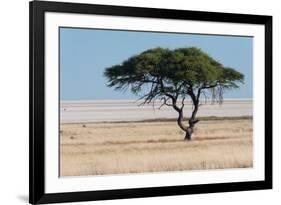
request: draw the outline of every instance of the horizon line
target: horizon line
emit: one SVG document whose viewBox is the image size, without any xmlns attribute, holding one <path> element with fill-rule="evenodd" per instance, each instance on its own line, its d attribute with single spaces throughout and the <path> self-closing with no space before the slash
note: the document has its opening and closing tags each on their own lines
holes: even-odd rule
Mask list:
<svg viewBox="0 0 281 205">
<path fill-rule="evenodd" d="M 98 101 L 100 102 L 105 101 L 103 102 L 114 101 L 112 102 L 117 101 L 115 102 L 119 101 L 120 102 L 124 101 L 122 102 L 129 101 L 133 101 L 135 102 L 142 101 L 144 100 L 134 99 L 71 99 L 69 100 L 59 100 L 61 103 L 66 102 L 91 102 Z M 253 100 L 253 98 L 224 98 L 223 101 L 249 101 Z M 186 99 L 186 101 L 191 101 L 191 99 Z M 158 101 L 162 101 L 159 99 L 155 100 Z M 211 98 L 210 100 L 206 100 L 208 101 L 212 101 Z M 204 100 L 203 100 L 201 101 L 206 101 Z"/>
</svg>

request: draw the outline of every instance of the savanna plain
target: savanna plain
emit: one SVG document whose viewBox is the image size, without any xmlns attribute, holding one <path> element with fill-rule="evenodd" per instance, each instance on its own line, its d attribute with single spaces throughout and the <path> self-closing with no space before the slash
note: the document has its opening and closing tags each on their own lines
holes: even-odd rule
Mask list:
<svg viewBox="0 0 281 205">
<path fill-rule="evenodd" d="M 138 173 L 193 170 L 219 169 L 232 168 L 245 168 L 253 166 L 252 117 L 231 117 L 227 118 L 209 118 L 203 119 L 197 124 L 192 141 L 184 141 L 184 134 L 177 126 L 175 121 L 171 120 L 160 120 L 132 122 L 111 122 L 105 123 L 101 122 L 91 123 L 75 123 L 61 124 L 60 131 L 60 176 L 67 176 L 99 175 L 112 174 Z"/>
</svg>

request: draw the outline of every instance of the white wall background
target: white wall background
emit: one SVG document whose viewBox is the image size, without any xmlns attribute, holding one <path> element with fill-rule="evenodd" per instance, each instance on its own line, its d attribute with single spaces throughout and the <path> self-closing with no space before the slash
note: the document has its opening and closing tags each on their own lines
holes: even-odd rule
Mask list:
<svg viewBox="0 0 281 205">
<path fill-rule="evenodd" d="M 0 21 L 1 25 L 0 38 L 0 146 L 0 204 L 27 204 L 28 198 L 28 93 L 28 48 L 29 44 L 28 31 L 28 0 L 0 1 Z M 281 126 L 280 122 L 281 110 L 281 80 L 279 80 L 279 75 L 281 78 L 281 63 L 280 59 L 281 47 L 280 41 L 281 31 L 281 15 L 279 1 L 275 0 L 258 0 L 254 1 L 248 0 L 230 0 L 232 1 L 221 0 L 149 0 L 71 0 L 74 2 L 81 2 L 101 4 L 164 8 L 209 11 L 243 13 L 273 15 L 273 29 L 274 33 L 273 38 L 273 60 L 274 74 L 273 78 L 274 96 L 274 190 L 229 193 L 207 194 L 183 196 L 164 197 L 93 202 L 79 203 L 80 204 L 126 205 L 135 204 L 190 204 L 198 205 L 202 204 L 233 205 L 248 203 L 253 204 L 277 204 L 281 200 L 280 161 L 281 151 L 280 137 Z"/>
</svg>

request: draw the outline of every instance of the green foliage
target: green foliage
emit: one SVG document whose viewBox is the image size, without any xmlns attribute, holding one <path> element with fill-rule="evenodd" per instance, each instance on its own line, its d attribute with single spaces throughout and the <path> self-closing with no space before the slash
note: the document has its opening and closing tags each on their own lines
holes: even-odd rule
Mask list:
<svg viewBox="0 0 281 205">
<path fill-rule="evenodd" d="M 201 92 L 206 96 L 209 93 L 213 99 L 218 98 L 222 100 L 223 91 L 227 89 L 238 88 L 239 83 L 243 83 L 244 75 L 232 68 L 225 67 L 200 49 L 194 47 L 186 48 L 172 49 L 158 48 L 150 49 L 132 57 L 120 64 L 107 68 L 104 73 L 109 82 L 108 86 L 113 87 L 118 90 L 130 89 L 133 93 L 138 94 L 149 86 L 149 91 L 141 97 L 148 103 L 153 99 L 167 97 L 176 100 L 180 97 L 184 98 L 189 95 L 193 100 L 199 100 Z"/>
</svg>

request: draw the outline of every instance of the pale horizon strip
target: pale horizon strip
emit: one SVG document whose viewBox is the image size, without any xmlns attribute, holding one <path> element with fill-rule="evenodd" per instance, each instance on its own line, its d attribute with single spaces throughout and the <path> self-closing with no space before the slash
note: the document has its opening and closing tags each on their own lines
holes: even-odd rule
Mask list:
<svg viewBox="0 0 281 205">
<path fill-rule="evenodd" d="M 162 104 L 160 100 L 155 101 L 154 108 L 152 103 L 144 106 L 138 106 L 143 101 L 129 100 L 79 100 L 73 101 L 60 101 L 60 119 L 61 123 L 102 122 L 111 122 L 134 121 L 157 119 L 168 119 L 177 118 L 177 113 L 169 106 L 164 106 L 159 110 L 160 105 Z M 251 116 L 253 115 L 253 106 L 252 99 L 225 99 L 223 104 L 213 103 L 209 102 L 205 104 L 203 99 L 197 115 L 199 117 L 228 117 Z M 192 104 L 190 100 L 186 100 L 184 110 L 186 117 L 190 116 L 192 109 Z M 181 103 L 180 99 L 179 103 Z"/>
<path fill-rule="evenodd" d="M 135 99 L 81 99 L 77 100 L 60 100 L 60 103 L 81 103 L 86 102 L 84 103 L 93 102 L 140 102 L 143 100 Z M 232 101 L 251 101 L 254 99 L 252 98 L 226 98 L 222 100 L 225 102 Z M 191 99 L 185 99 L 185 102 L 191 102 Z M 204 98 L 203 100 L 202 98 L 201 102 L 205 102 Z M 154 101 L 160 101 L 162 100 L 158 99 Z M 211 100 L 209 99 L 206 101 L 211 102 Z M 181 99 L 177 100 L 180 102 L 181 102 Z"/>
</svg>

